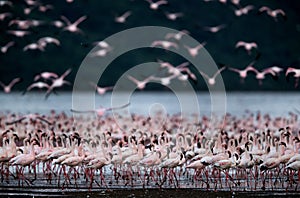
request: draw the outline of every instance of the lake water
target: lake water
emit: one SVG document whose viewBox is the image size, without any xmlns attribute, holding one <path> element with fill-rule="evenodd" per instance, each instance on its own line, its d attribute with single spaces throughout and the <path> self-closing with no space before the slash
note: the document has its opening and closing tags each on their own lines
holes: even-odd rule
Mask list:
<svg viewBox="0 0 300 198">
<path fill-rule="evenodd" d="M 240 116 L 244 114 L 246 110 L 251 110 L 253 113 L 259 111 L 263 113 L 268 113 L 274 116 L 281 116 L 288 115 L 289 111 L 295 112 L 295 108 L 300 109 L 300 93 L 292 92 L 230 92 L 226 94 L 226 100 L 224 104 L 226 104 L 226 112 L 235 115 Z M 16 113 L 40 113 L 45 114 L 49 113 L 51 109 L 55 110 L 59 112 L 63 111 L 71 115 L 70 109 L 72 108 L 72 96 L 71 92 L 61 92 L 57 95 L 51 95 L 46 101 L 44 97 L 44 93 L 40 92 L 29 93 L 24 96 L 20 93 L 15 92 L 8 94 L 0 93 L 0 111 L 4 112 L 8 111 Z M 175 94 L 168 92 L 134 92 L 129 99 L 118 96 L 120 100 L 120 104 L 125 104 L 126 100 L 131 102 L 129 109 L 130 113 L 145 114 L 143 115 L 151 114 L 151 108 L 161 109 L 162 108 L 170 114 L 181 112 L 181 106 L 183 102 L 185 105 L 185 111 L 191 112 L 197 110 L 194 103 L 192 102 L 195 96 L 191 94 L 184 94 L 185 99 L 179 99 Z M 200 109 L 200 114 L 205 114 L 206 115 L 211 113 L 211 98 L 208 92 L 198 92 L 196 100 Z M 111 107 L 112 105 L 111 101 L 112 95 L 109 93 L 103 96 L 95 95 L 95 106 Z M 217 110 L 217 113 L 221 113 L 225 109 L 221 106 L 221 110 Z"/>
</svg>

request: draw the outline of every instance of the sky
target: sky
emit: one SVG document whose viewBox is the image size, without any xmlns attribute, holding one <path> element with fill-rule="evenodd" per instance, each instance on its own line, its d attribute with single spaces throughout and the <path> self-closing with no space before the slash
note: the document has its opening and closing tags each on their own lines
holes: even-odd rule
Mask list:
<svg viewBox="0 0 300 198">
<path fill-rule="evenodd" d="M 15 77 L 21 77 L 22 81 L 15 86 L 13 90 L 24 90 L 33 82 L 36 74 L 46 71 L 54 72 L 60 75 L 71 67 L 72 71 L 65 79 L 73 83 L 77 71 L 81 63 L 88 53 L 94 47 L 93 42 L 101 41 L 114 34 L 130 28 L 146 26 L 161 26 L 181 30 L 187 30 L 190 36 L 200 42 L 206 42 L 205 48 L 220 67 L 224 65 L 228 68 L 221 73 L 227 91 L 259 91 L 263 90 L 290 91 L 299 91 L 299 86 L 295 88 L 295 80 L 290 74 L 287 80 L 285 74 L 287 67 L 300 68 L 300 17 L 299 13 L 300 7 L 300 1 L 294 0 L 240 0 L 239 5 L 235 5 L 229 0 L 225 3 L 214 1 L 207 2 L 200 0 L 168 0 L 167 4 L 159 6 L 157 10 L 151 9 L 148 2 L 144 0 L 75 0 L 70 3 L 63 0 L 49 0 L 31 1 L 11 0 L 0 6 L 0 14 L 9 13 L 7 17 L 0 21 L 0 46 L 4 46 L 12 40 L 14 44 L 4 53 L 0 51 L 0 81 L 7 85 Z M 109 66 L 100 80 L 99 85 L 104 86 L 114 85 L 123 73 L 135 65 L 159 59 L 178 65 L 186 60 L 167 50 L 157 49 L 139 49 L 127 53 L 115 59 Z M 254 66 L 258 71 L 275 65 L 283 69 L 275 79 L 269 73 L 261 83 L 255 78 L 254 72 L 249 73 L 246 79 L 242 82 L 237 74 L 228 69 L 230 67 L 238 69 L 243 69 L 255 59 Z M 66 31 L 61 27 L 55 27 L 52 21 L 60 21 L 66 26 L 61 16 L 64 16 L 72 22 L 83 16 L 87 17 L 77 26 L 82 30 L 82 34 Z M 31 33 L 22 37 L 16 37 L 8 32 L 12 30 L 20 30 L 15 20 L 37 20 L 41 23 L 37 26 L 31 26 L 22 30 Z M 60 45 L 49 43 L 42 49 L 27 49 L 28 44 L 35 43 L 42 37 L 51 37 L 59 40 Z M 197 77 L 197 82 L 189 81 L 196 90 L 207 90 L 207 85 L 201 76 L 192 65 L 188 66 Z M 234 48 L 238 41 L 253 42 L 257 43 L 257 48 L 248 53 L 244 48 Z M 284 17 L 279 14 L 275 19 L 264 12 L 258 12 L 264 5 L 273 10 L 280 9 L 286 13 Z M 132 12 L 124 24 L 115 22 L 115 17 L 128 11 Z M 239 16 L 235 16 L 235 10 L 249 5 L 254 7 L 246 14 Z M 166 13 L 181 13 L 180 17 L 175 20 L 171 20 L 166 17 Z M 205 27 L 220 26 L 225 27 L 215 33 L 207 31 Z M 145 90 L 167 90 L 164 86 L 150 85 Z M 65 86 L 61 89 L 71 90 L 73 86 Z M 43 11 L 45 6 L 50 9 Z M 30 11 L 27 15 L 24 11 Z"/>
</svg>

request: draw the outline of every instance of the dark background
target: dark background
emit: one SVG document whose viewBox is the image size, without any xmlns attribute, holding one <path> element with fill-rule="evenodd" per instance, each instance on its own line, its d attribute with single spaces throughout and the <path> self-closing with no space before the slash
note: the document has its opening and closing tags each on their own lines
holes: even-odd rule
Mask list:
<svg viewBox="0 0 300 198">
<path fill-rule="evenodd" d="M 72 3 L 68 3 L 62 0 L 44 0 L 40 3 L 53 5 L 54 9 L 44 13 L 34 9 L 30 15 L 24 15 L 23 10 L 27 5 L 22 1 L 13 1 L 13 7 L 5 6 L 0 7 L 0 13 L 7 12 L 14 13 L 12 18 L 25 19 L 35 19 L 42 20 L 48 23 L 54 20 L 61 20 L 59 16 L 64 15 L 72 22 L 85 14 L 89 17 L 78 26 L 86 34 L 82 35 L 68 32 L 47 24 L 36 27 L 30 29 L 31 35 L 20 38 L 7 34 L 7 30 L 15 30 L 17 26 L 8 26 L 10 18 L 0 22 L 0 46 L 4 45 L 9 41 L 13 40 L 17 43 L 4 54 L 0 53 L 0 80 L 5 83 L 16 77 L 22 77 L 23 82 L 16 85 L 15 89 L 22 90 L 32 82 L 35 74 L 44 71 L 52 71 L 61 74 L 68 68 L 73 68 L 72 73 L 67 78 L 70 82 L 75 78 L 76 72 L 86 54 L 94 47 L 90 44 L 95 41 L 100 41 L 113 34 L 129 28 L 150 25 L 163 26 L 180 30 L 185 29 L 189 31 L 193 37 L 200 42 L 206 41 L 207 45 L 205 47 L 217 63 L 222 63 L 235 68 L 245 68 L 255 57 L 255 51 L 250 55 L 243 49 L 235 49 L 236 42 L 241 40 L 250 42 L 254 41 L 258 43 L 258 50 L 261 56 L 255 65 L 256 68 L 261 69 L 274 65 L 286 68 L 291 67 L 300 68 L 300 0 L 241 0 L 241 6 L 251 4 L 255 6 L 255 10 L 241 17 L 236 17 L 233 10 L 235 6 L 229 2 L 225 5 L 218 2 L 204 2 L 200 0 L 169 0 L 169 4 L 161 6 L 159 10 L 155 11 L 149 8 L 149 3 L 143 0 L 76 0 Z M 157 57 L 177 65 L 184 61 L 173 53 L 158 49 L 154 50 L 141 49 L 127 53 L 118 58 L 111 64 L 99 83 L 103 86 L 114 84 L 125 71 L 138 64 L 150 61 L 156 61 Z M 287 82 L 284 72 L 280 74 L 279 80 L 275 80 L 268 75 L 260 86 L 253 73 L 241 84 L 238 74 L 226 70 L 222 74 L 226 89 L 231 90 L 300 90 L 294 87 L 294 78 Z M 24 52 L 23 47 L 28 44 L 36 41 L 42 36 L 50 36 L 59 39 L 62 45 L 58 47 L 52 44 L 47 46 L 45 52 L 31 50 Z M 277 21 L 265 14 L 258 14 L 258 9 L 262 6 L 268 6 L 273 9 L 282 9 L 286 12 L 287 20 L 280 16 Z M 123 13 L 129 9 L 133 12 L 125 24 L 114 23 L 114 17 Z M 226 28 L 215 34 L 203 30 L 202 26 L 214 26 L 227 23 Z M 183 12 L 184 16 L 175 21 L 168 20 L 165 15 L 165 12 Z M 204 90 L 208 88 L 198 73 L 199 82 L 193 86 L 199 90 Z M 148 90 L 159 87 L 149 85 Z M 64 86 L 66 90 L 71 90 L 71 86 Z"/>
</svg>

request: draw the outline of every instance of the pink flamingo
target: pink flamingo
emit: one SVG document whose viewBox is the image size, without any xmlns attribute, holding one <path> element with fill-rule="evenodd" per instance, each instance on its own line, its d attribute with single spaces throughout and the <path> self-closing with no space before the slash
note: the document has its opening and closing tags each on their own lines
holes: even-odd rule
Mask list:
<svg viewBox="0 0 300 198">
<path fill-rule="evenodd" d="M 255 7 L 252 5 L 248 5 L 244 7 L 240 7 L 239 9 L 235 9 L 234 12 L 236 16 L 248 15 L 246 14 L 250 13 L 248 12 L 254 9 Z"/>
<path fill-rule="evenodd" d="M 178 19 L 178 18 L 183 16 L 183 13 L 180 12 L 176 13 L 171 13 L 165 12 L 166 17 L 170 20 L 174 21 Z"/>
<path fill-rule="evenodd" d="M 28 88 L 24 91 L 23 95 L 27 92 L 34 88 L 39 88 L 40 89 L 45 88 L 49 89 L 50 86 L 46 83 L 42 82 L 36 82 L 34 83 L 27 87 Z"/>
<path fill-rule="evenodd" d="M 145 0 L 150 4 L 150 8 L 153 10 L 157 10 L 159 7 L 159 6 L 163 5 L 168 4 L 168 1 L 164 0 L 160 0 L 156 2 L 154 2 L 151 0 Z"/>
<path fill-rule="evenodd" d="M 146 84 L 150 82 L 150 81 L 153 77 L 154 76 L 150 76 L 141 81 L 136 79 L 136 78 L 133 77 L 129 75 L 127 76 L 129 80 L 133 82 L 135 85 L 136 83 L 137 88 L 141 90 L 143 90 L 146 86 Z"/>
<path fill-rule="evenodd" d="M 262 84 L 262 80 L 265 79 L 265 75 L 270 74 L 274 77 L 277 77 L 278 73 L 274 71 L 278 71 L 277 69 L 273 69 L 271 66 L 271 68 L 267 68 L 262 71 L 259 71 L 255 68 L 251 66 L 250 65 L 250 70 L 255 72 L 256 74 L 256 79 L 259 80 L 259 84 L 261 85 Z"/>
<path fill-rule="evenodd" d="M 210 77 L 206 74 L 204 72 L 200 71 L 201 75 L 207 80 L 208 84 L 212 86 L 215 85 L 216 81 L 215 80 L 218 75 L 224 70 L 227 68 L 225 66 L 221 68 L 211 77 Z"/>
<path fill-rule="evenodd" d="M 6 32 L 9 34 L 11 34 L 17 37 L 23 37 L 32 33 L 30 31 L 16 30 L 7 30 Z"/>
<path fill-rule="evenodd" d="M 7 45 L 1 46 L 0 52 L 1 51 L 2 53 L 6 53 L 10 47 L 14 46 L 15 42 L 13 41 L 11 41 L 6 44 Z"/>
<path fill-rule="evenodd" d="M 16 83 L 20 82 L 21 78 L 17 78 L 13 79 L 8 85 L 6 85 L 2 82 L 0 80 L 0 85 L 2 86 L 5 93 L 10 93 L 12 88 Z"/>
<path fill-rule="evenodd" d="M 251 50 L 253 49 L 257 49 L 258 48 L 257 43 L 254 42 L 250 42 L 238 41 L 235 46 L 235 48 L 243 47 L 248 53 L 249 55 L 251 54 Z"/>
<path fill-rule="evenodd" d="M 206 42 L 204 42 L 194 47 L 190 47 L 186 45 L 183 46 L 188 50 L 189 54 L 193 57 L 196 57 L 198 54 L 199 50 L 203 48 L 206 44 Z"/>
<path fill-rule="evenodd" d="M 112 90 L 113 90 L 114 87 L 112 86 L 105 87 L 101 87 L 94 83 L 90 82 L 91 86 L 93 86 L 96 90 L 99 95 L 104 95 L 107 91 Z"/>
<path fill-rule="evenodd" d="M 71 83 L 63 79 L 71 72 L 71 69 L 69 69 L 63 73 L 59 78 L 54 79 L 51 85 L 47 91 L 45 97 L 47 99 L 53 90 L 55 88 L 63 86 L 65 84 L 66 84 L 70 85 Z"/>
<path fill-rule="evenodd" d="M 289 67 L 287 70 L 285 76 L 286 74 L 286 78 L 290 73 L 294 73 L 293 77 L 296 78 L 295 83 L 295 87 L 299 86 L 298 85 L 300 74 L 300 69 L 296 69 L 296 68 Z"/>
<path fill-rule="evenodd" d="M 213 33 L 217 33 L 218 32 L 226 27 L 226 24 L 221 24 L 221 25 L 209 27 L 204 27 L 202 28 L 206 31 L 209 31 Z"/>
<path fill-rule="evenodd" d="M 114 107 L 106 108 L 102 107 L 98 109 L 94 110 L 90 110 L 82 111 L 71 109 L 71 112 L 78 113 L 96 113 L 99 117 L 103 116 L 106 112 L 114 110 L 121 109 L 128 107 L 131 104 L 129 103 L 126 104 L 118 107 Z"/>
<path fill-rule="evenodd" d="M 152 41 L 151 47 L 156 47 L 160 46 L 165 49 L 168 49 L 172 47 L 178 49 L 178 45 L 176 43 L 168 41 L 158 40 L 153 42 Z"/>
<path fill-rule="evenodd" d="M 43 72 L 39 74 L 34 77 L 34 81 L 36 81 L 40 79 L 41 78 L 45 80 L 48 80 L 54 78 L 58 78 L 58 75 L 56 73 L 50 72 Z"/>
<path fill-rule="evenodd" d="M 70 22 L 65 16 L 61 16 L 61 19 L 68 25 L 62 29 L 64 30 L 62 31 L 68 31 L 74 33 L 78 33 L 83 34 L 82 30 L 77 27 L 80 23 L 87 19 L 87 16 L 83 16 L 78 19 L 73 23 Z"/>
<path fill-rule="evenodd" d="M 177 33 L 170 33 L 166 34 L 165 38 L 168 39 L 175 38 L 173 39 L 180 41 L 178 40 L 182 40 L 180 39 L 185 35 L 189 34 L 190 33 L 186 30 L 182 30 Z"/>
<path fill-rule="evenodd" d="M 277 21 L 277 18 L 279 14 L 283 16 L 284 19 L 286 19 L 286 15 L 284 11 L 281 9 L 277 9 L 273 10 L 270 8 L 266 6 L 264 6 L 260 8 L 259 11 L 261 13 L 266 12 L 267 14 L 273 18 L 274 18 L 275 21 Z"/>
<path fill-rule="evenodd" d="M 132 13 L 131 11 L 128 11 L 123 14 L 119 16 L 115 17 L 115 22 L 118 23 L 125 23 L 127 19 Z"/>
</svg>

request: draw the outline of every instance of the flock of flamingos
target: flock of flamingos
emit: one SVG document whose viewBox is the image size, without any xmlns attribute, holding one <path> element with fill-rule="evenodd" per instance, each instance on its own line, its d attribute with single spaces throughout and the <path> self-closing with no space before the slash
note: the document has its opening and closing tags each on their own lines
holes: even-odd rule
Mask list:
<svg viewBox="0 0 300 198">
<path fill-rule="evenodd" d="M 133 114 L 130 119 L 120 116 L 123 126 L 116 123 L 113 116 L 102 112 L 95 121 L 83 116 L 74 123 L 73 117 L 52 111 L 49 115 L 32 114 L 24 115 L 13 113 L 0 113 L 1 145 L 0 149 L 1 177 L 1 186 L 57 186 L 63 188 L 105 188 L 118 186 L 160 188 L 170 187 L 242 190 L 269 190 L 284 189 L 297 191 L 300 180 L 300 135 L 298 115 L 292 112 L 286 117 L 273 117 L 267 114 L 245 112 L 244 117 L 239 118 L 229 114 L 219 117 L 208 118 L 204 116 L 192 115 L 188 118 L 183 118 L 179 115 L 168 115 L 167 119 L 159 128 L 157 121 L 145 116 Z M 172 79 L 177 78 L 182 81 L 197 80 L 196 75 L 189 68 L 189 62 L 175 66 L 168 62 L 157 60 L 168 75 L 162 77 L 154 74 L 141 80 L 133 76 L 127 76 L 129 80 L 136 84 L 137 89 L 143 90 L 150 81 L 158 81 L 165 85 L 170 84 Z M 215 74 L 211 75 L 200 72 L 210 86 L 215 86 L 215 77 L 226 69 L 238 74 L 242 80 L 246 78 L 249 72 L 253 72 L 261 84 L 267 73 L 276 78 L 285 68 L 273 65 L 259 72 L 254 65 L 257 58 L 243 69 L 225 66 L 220 68 Z M 46 71 L 35 76 L 31 85 L 25 90 L 24 94 L 35 88 L 42 89 L 46 88 L 46 98 L 56 89 L 71 83 L 64 79 L 71 73 L 70 68 L 61 75 Z M 13 19 L 13 13 L 0 13 L 0 20 L 8 22 L 8 27 L 17 27 L 18 31 L 11 29 L 6 32 L 19 38 L 32 34 L 29 29 L 46 23 L 42 21 Z M 73 23 L 64 16 L 49 23 L 65 32 L 84 34 L 78 26 L 88 18 L 84 15 Z M 151 47 L 178 48 L 178 43 L 188 32 L 184 30 L 179 33 L 166 35 L 165 40 L 153 41 Z M 24 46 L 23 51 L 36 50 L 44 52 L 49 44 L 61 45 L 59 39 L 50 37 L 39 38 L 36 42 Z M 24 13 L 29 16 L 32 11 L 46 12 L 55 8 L 49 4 L 45 5 L 36 0 L 25 0 L 26 6 Z M 234 13 L 238 17 L 245 15 L 256 8 L 251 5 L 242 7 L 239 0 L 218 0 L 222 4 L 232 3 L 235 7 Z M 265 13 L 276 21 L 281 17 L 287 17 L 282 9 L 274 10 L 263 5 L 257 12 Z M 115 48 L 104 41 L 96 42 L 102 49 L 90 56 L 104 57 Z M 259 47 L 256 42 L 237 41 L 235 48 L 243 47 L 250 55 Z M 205 44 L 197 46 L 184 46 L 191 56 L 195 57 Z M 288 67 L 285 72 L 286 77 L 293 73 L 297 87 L 300 69 Z M 22 80 L 16 77 L 8 86 L 0 81 L 5 93 L 10 93 L 14 85 Z M 168 2 L 164 0 L 154 2 L 147 0 L 150 8 L 155 11 Z M 127 18 L 134 13 L 128 11 L 114 19 L 116 23 L 126 23 Z M 176 13 L 165 12 L 166 17 L 173 22 L 184 15 L 180 12 Z M 99 94 L 104 94 L 114 87 L 99 87 L 96 83 L 90 82 Z M 205 31 L 215 33 L 227 27 L 223 24 L 215 27 L 204 27 Z M 16 42 L 11 41 L 1 47 L 1 53 L 6 53 Z M 14 7 L 13 2 L 1 0 L 0 6 Z M 162 115 L 157 111 L 157 120 Z"/>
<path fill-rule="evenodd" d="M 274 118 L 266 114 L 246 112 L 244 118 L 240 119 L 229 114 L 221 118 L 215 117 L 211 119 L 194 115 L 189 118 L 182 118 L 180 114 L 168 116 L 165 122 L 157 128 L 161 115 L 158 111 L 156 119 L 150 119 L 146 116 L 133 115 L 129 118 L 120 116 L 118 125 L 110 114 L 98 119 L 91 119 L 82 116 L 74 122 L 73 118 L 68 116 L 64 113 L 53 112 L 48 116 L 36 114 L 30 117 L 25 117 L 15 114 L 1 114 L 0 123 L 2 146 L 0 151 L 1 173 L 1 185 L 28 186 L 40 185 L 47 186 L 54 186 L 62 188 L 83 188 L 87 189 L 117 187 L 123 186 L 137 188 L 148 187 L 153 188 L 201 188 L 211 190 L 229 189 L 234 190 L 296 190 L 300 181 L 300 136 L 298 115 L 291 112 L 287 118 L 279 117 Z"/>
</svg>

